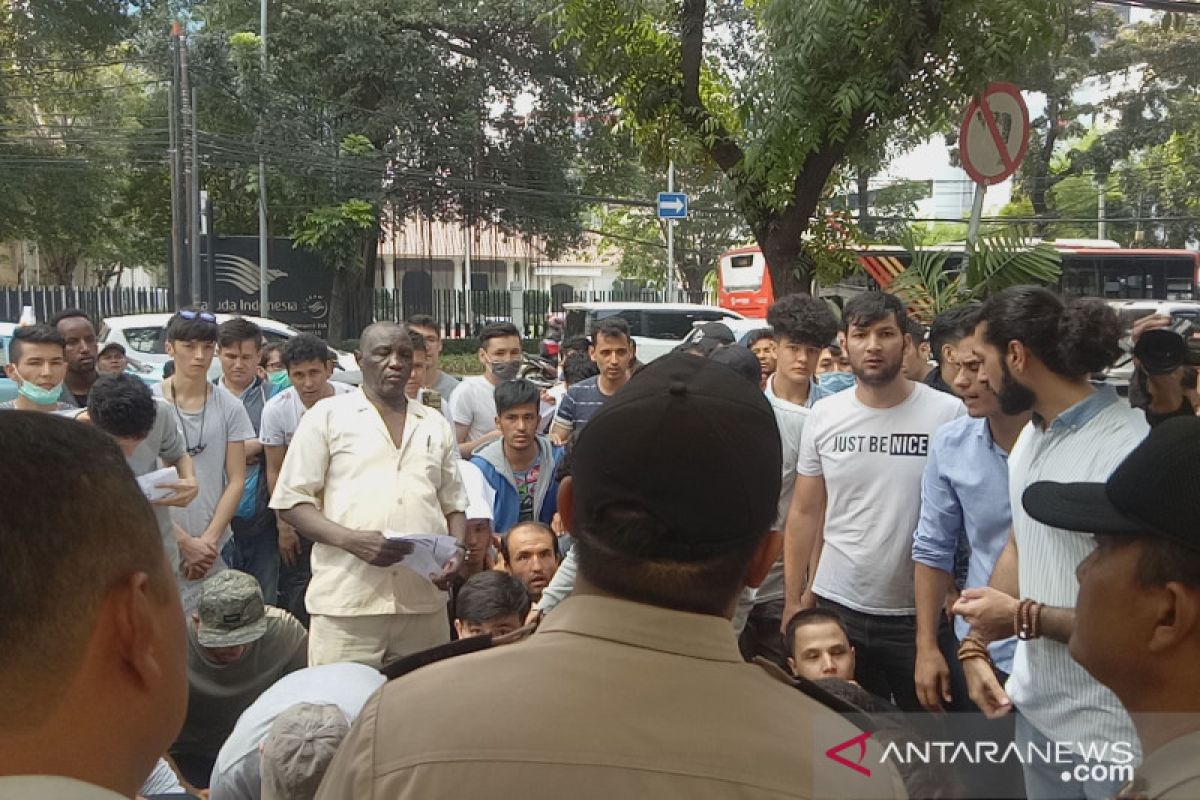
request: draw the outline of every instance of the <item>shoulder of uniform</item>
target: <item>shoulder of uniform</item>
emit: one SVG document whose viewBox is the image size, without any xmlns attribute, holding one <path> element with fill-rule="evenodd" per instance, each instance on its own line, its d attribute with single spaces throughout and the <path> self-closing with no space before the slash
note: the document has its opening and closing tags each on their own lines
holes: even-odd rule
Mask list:
<svg viewBox="0 0 1200 800">
<path fill-rule="evenodd" d="M 759 656 L 752 663 L 773 679 L 795 689 L 820 705 L 839 715 L 864 732 L 872 732 L 875 727 L 871 722 L 867 712 L 850 702 L 837 696 L 811 680 L 791 676 L 777 665 Z"/>
<path fill-rule="evenodd" d="M 423 667 L 442 662 L 466 655 L 492 649 L 496 647 L 514 644 L 524 640 L 536 630 L 537 624 L 533 623 L 503 636 L 497 637 L 485 635 L 456 640 L 440 646 L 406 656 L 382 667 L 380 671 L 389 681 L 404 677 Z"/>
</svg>

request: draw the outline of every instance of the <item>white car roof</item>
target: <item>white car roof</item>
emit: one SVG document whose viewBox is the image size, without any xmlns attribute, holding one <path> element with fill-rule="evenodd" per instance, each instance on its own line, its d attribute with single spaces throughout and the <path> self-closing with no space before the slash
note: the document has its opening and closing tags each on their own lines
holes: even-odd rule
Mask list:
<svg viewBox="0 0 1200 800">
<path fill-rule="evenodd" d="M 734 319 L 743 319 L 742 315 L 737 312 L 717 306 L 683 303 L 625 302 L 574 302 L 564 304 L 564 310 L 642 310 L 689 311 L 704 311 L 717 312 L 728 315 Z"/>
<path fill-rule="evenodd" d="M 123 330 L 128 328 L 141 327 L 164 327 L 175 314 L 167 313 L 152 313 L 103 318 L 102 322 L 110 328 Z M 290 335 L 297 335 L 298 331 L 279 321 L 251 316 L 244 316 L 243 318 L 262 327 L 286 332 Z M 241 316 L 228 314 L 215 314 L 218 324 Z"/>
</svg>

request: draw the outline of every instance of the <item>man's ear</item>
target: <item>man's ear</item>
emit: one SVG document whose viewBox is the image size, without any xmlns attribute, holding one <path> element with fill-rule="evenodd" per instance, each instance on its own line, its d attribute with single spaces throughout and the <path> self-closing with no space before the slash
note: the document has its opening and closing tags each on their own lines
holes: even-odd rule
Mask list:
<svg viewBox="0 0 1200 800">
<path fill-rule="evenodd" d="M 783 542 L 783 534 L 779 531 L 769 531 L 759 543 L 745 574 L 744 583 L 748 588 L 758 588 L 765 579 L 771 567 L 777 560 L 782 552 Z"/>
<path fill-rule="evenodd" d="M 105 599 L 101 612 L 112 626 L 120 656 L 129 672 L 143 688 L 149 689 L 169 677 L 162 656 L 163 639 L 156 617 L 157 603 L 149 576 L 142 572 L 132 574 L 113 588 Z"/>
<path fill-rule="evenodd" d="M 356 363 L 361 371 L 363 360 L 363 353 L 359 350 L 355 350 L 353 353 Z"/>
<path fill-rule="evenodd" d="M 567 532 L 573 530 L 573 514 L 574 508 L 573 481 L 572 477 L 568 476 L 563 478 L 559 485 L 557 497 L 557 509 L 560 516 L 564 528 Z"/>
<path fill-rule="evenodd" d="M 4 365 L 4 373 L 7 377 L 7 378 L 16 382 L 17 378 L 15 366 L 10 363 Z"/>
<path fill-rule="evenodd" d="M 1150 652 L 1156 654 L 1173 649 L 1195 637 L 1197 627 L 1200 623 L 1200 593 L 1179 582 L 1169 582 L 1153 595 L 1156 601 L 1155 618 L 1155 626 L 1151 632 L 1151 638 L 1148 644 Z"/>
</svg>

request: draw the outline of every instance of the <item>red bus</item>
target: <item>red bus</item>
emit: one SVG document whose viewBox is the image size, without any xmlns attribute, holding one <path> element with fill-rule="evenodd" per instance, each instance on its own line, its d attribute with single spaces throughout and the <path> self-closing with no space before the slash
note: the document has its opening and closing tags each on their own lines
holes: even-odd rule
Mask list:
<svg viewBox="0 0 1200 800">
<path fill-rule="evenodd" d="M 1123 249 L 1108 242 L 1061 240 L 1053 243 L 1062 257 L 1062 273 L 1058 287 L 1064 294 L 1114 299 L 1196 300 L 1200 278 L 1200 253 L 1188 250 L 1144 249 Z M 757 245 L 726 251 L 719 259 L 717 274 L 719 305 L 752 318 L 764 318 L 768 307 L 774 302 L 774 293 L 764 257 Z M 823 287 L 828 290 L 845 288 L 849 293 L 885 287 L 910 263 L 910 253 L 900 247 L 865 246 L 855 249 L 864 274 L 850 276 L 838 287 Z M 946 266 L 951 270 L 960 268 L 963 251 L 961 244 L 936 247 L 951 254 Z"/>
</svg>

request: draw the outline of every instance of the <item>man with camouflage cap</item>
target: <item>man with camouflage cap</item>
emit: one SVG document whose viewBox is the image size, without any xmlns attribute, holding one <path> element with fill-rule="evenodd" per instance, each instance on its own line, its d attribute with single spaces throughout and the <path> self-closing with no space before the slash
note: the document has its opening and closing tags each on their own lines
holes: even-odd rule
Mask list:
<svg viewBox="0 0 1200 800">
<path fill-rule="evenodd" d="M 238 717 L 262 692 L 284 676 L 306 666 L 307 632 L 289 612 L 265 605 L 257 580 L 248 574 L 232 569 L 211 576 L 202 586 L 198 609 L 188 627 L 188 712 L 184 727 L 169 752 L 186 781 L 199 790 L 207 787 L 219 749 L 233 729 Z"/>
</svg>

